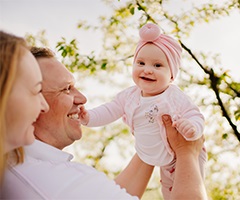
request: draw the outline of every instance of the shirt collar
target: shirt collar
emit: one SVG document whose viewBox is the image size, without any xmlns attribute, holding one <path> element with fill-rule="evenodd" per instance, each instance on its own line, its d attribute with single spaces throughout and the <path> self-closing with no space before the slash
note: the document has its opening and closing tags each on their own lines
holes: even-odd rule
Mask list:
<svg viewBox="0 0 240 200">
<path fill-rule="evenodd" d="M 46 160 L 58 162 L 66 161 L 70 161 L 73 157 L 72 155 L 68 153 L 58 149 L 52 146 L 38 140 L 35 140 L 33 144 L 24 147 L 24 149 L 26 158 L 29 157 L 33 157 L 36 159 L 42 160 Z"/>
</svg>

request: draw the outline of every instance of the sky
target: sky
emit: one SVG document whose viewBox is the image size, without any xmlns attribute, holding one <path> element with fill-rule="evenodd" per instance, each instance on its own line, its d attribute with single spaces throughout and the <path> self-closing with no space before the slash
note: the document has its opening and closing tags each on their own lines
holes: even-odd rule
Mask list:
<svg viewBox="0 0 240 200">
<path fill-rule="evenodd" d="M 77 22 L 80 20 L 86 20 L 92 24 L 96 24 L 99 15 L 110 11 L 100 0 L 95 0 L 91 1 L 87 0 L 0 0 L 0 29 L 5 30 L 11 32 L 20 36 L 25 36 L 26 33 L 30 33 L 35 34 L 42 30 L 46 30 L 46 38 L 50 41 L 50 45 L 56 44 L 56 41 L 60 41 L 61 37 L 72 38 L 74 37 L 83 38 L 86 40 L 87 35 L 78 35 L 79 33 L 77 30 Z M 88 49 L 87 45 L 93 46 L 97 41 L 93 40 L 96 38 L 92 38 L 83 44 L 84 48 L 82 49 Z M 92 6 L 92 2 L 94 2 L 94 6 Z"/>
<path fill-rule="evenodd" d="M 46 36 L 50 43 L 50 47 L 54 48 L 57 41 L 60 41 L 62 36 L 63 37 L 72 39 L 76 37 L 79 41 L 81 50 L 84 50 L 86 54 L 101 47 L 100 41 L 101 39 L 98 34 L 85 33 L 77 31 L 77 23 L 81 20 L 86 20 L 93 25 L 98 23 L 98 17 L 101 15 L 111 14 L 111 9 L 104 4 L 101 0 L 0 0 L 0 29 L 10 32 L 19 36 L 23 36 L 27 33 L 35 35 L 42 30 L 46 30 Z M 219 53 L 221 58 L 222 68 L 230 70 L 231 75 L 236 81 L 240 82 L 240 31 L 240 11 L 232 13 L 232 15 L 210 23 L 198 25 L 193 31 L 190 36 L 190 38 L 183 42 L 193 51 L 198 51 Z M 93 87 L 87 95 L 88 99 L 97 99 L 92 97 L 91 94 L 98 95 Z M 176 4 L 179 0 L 171 0 Z M 117 6 L 119 2 L 118 0 L 112 0 L 115 1 Z M 102 93 L 103 89 L 98 91 Z M 191 0 L 195 2 L 198 0 Z"/>
<path fill-rule="evenodd" d="M 88 53 L 95 49 L 100 48 L 100 38 L 97 34 L 93 35 L 86 33 L 79 32 L 76 27 L 79 20 L 87 20 L 90 24 L 94 24 L 98 23 L 98 17 L 101 15 L 111 14 L 111 9 L 104 4 L 101 0 L 0 0 L 0 29 L 13 33 L 20 36 L 25 36 L 26 32 L 35 35 L 42 30 L 46 30 L 46 37 L 50 42 L 50 47 L 55 47 L 56 41 L 60 41 L 62 37 L 73 39 L 74 38 L 80 39 L 81 49 Z M 240 65 L 239 46 L 240 48 L 240 11 L 234 12 L 231 16 L 206 24 L 198 25 L 193 31 L 190 38 L 185 42 L 192 50 L 218 53 L 221 58 L 222 68 L 230 70 L 230 73 L 236 81 L 240 81 L 239 71 Z M 118 6 L 121 1 L 113 0 L 115 5 Z M 171 1 L 176 4 L 176 0 Z"/>
</svg>

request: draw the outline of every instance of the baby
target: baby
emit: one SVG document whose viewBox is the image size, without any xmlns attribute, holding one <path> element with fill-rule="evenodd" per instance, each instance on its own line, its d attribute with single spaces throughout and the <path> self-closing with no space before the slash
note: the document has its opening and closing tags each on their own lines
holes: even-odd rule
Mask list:
<svg viewBox="0 0 240 200">
<path fill-rule="evenodd" d="M 148 23 L 139 30 L 140 39 L 135 50 L 132 75 L 133 81 L 137 84 L 122 91 L 110 102 L 93 109 L 87 111 L 82 107 L 83 112 L 82 123 L 90 127 L 102 126 L 112 122 L 122 117 L 124 121 L 131 129 L 135 137 L 135 147 L 138 155 L 142 160 L 150 165 L 160 166 L 162 189 L 164 199 L 169 199 L 174 179 L 175 164 L 176 160 L 174 154 L 167 141 L 165 129 L 161 121 L 162 114 L 169 114 L 173 120 L 173 124 L 186 140 L 195 140 L 201 137 L 204 129 L 204 118 L 197 106 L 193 104 L 189 97 L 181 91 L 179 87 L 173 84 L 173 82 L 177 75 L 181 62 L 181 55 L 182 49 L 178 42 L 168 35 L 162 34 L 160 29 L 157 25 Z M 204 147 L 199 157 L 199 163 L 202 176 L 204 177 L 204 167 L 207 157 Z"/>
</svg>

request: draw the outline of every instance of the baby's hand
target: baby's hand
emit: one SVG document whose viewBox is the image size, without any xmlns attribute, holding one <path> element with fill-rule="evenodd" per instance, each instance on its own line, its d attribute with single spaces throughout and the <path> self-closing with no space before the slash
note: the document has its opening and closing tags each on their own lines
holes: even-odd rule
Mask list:
<svg viewBox="0 0 240 200">
<path fill-rule="evenodd" d="M 89 120 L 89 113 L 88 112 L 82 104 L 81 106 L 79 106 L 80 111 L 79 116 L 80 121 L 81 119 L 81 124 L 86 125 L 88 124 Z"/>
<path fill-rule="evenodd" d="M 195 126 L 187 119 L 180 119 L 174 122 L 173 123 L 173 127 L 175 127 L 181 134 L 187 138 L 189 138 L 193 137 L 196 131 Z"/>
</svg>

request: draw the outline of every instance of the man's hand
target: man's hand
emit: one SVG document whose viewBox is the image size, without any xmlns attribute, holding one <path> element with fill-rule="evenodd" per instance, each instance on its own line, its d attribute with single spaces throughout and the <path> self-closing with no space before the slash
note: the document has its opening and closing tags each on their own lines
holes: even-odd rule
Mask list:
<svg viewBox="0 0 240 200">
<path fill-rule="evenodd" d="M 162 118 L 162 120 L 165 126 L 166 130 L 167 138 L 170 145 L 170 146 L 177 156 L 180 155 L 187 153 L 192 153 L 198 156 L 203 146 L 204 141 L 204 137 L 203 136 L 199 139 L 195 141 L 186 141 L 182 135 L 172 126 L 172 121 L 170 116 L 168 115 L 163 115 Z"/>
</svg>

